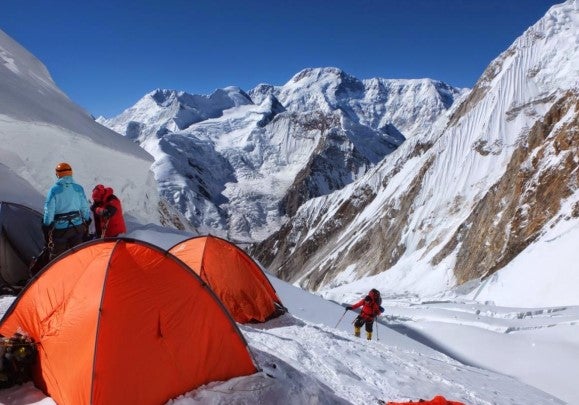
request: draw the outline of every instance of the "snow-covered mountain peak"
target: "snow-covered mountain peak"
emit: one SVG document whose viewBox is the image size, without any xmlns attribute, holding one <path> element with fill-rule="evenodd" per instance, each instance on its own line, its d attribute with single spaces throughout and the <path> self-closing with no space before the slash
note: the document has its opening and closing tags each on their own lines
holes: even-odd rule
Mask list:
<svg viewBox="0 0 579 405">
<path fill-rule="evenodd" d="M 99 117 L 97 121 L 120 133 L 124 134 L 131 139 L 143 142 L 150 137 L 157 138 L 167 133 L 186 129 L 193 124 L 209 119 L 222 116 L 224 111 L 233 108 L 253 104 L 251 98 L 238 87 L 232 86 L 222 89 L 218 89 L 209 95 L 196 95 L 181 91 L 162 89 L 157 89 L 145 95 L 133 106 L 122 112 L 119 116 L 109 119 Z"/>
<path fill-rule="evenodd" d="M 333 67 L 320 67 L 316 68 L 306 68 L 297 73 L 289 80 L 287 84 L 301 82 L 300 87 L 311 85 L 313 83 L 318 83 L 321 81 L 338 81 L 349 78 L 356 80 L 356 79 L 349 75 L 339 68 Z"/>
<path fill-rule="evenodd" d="M 252 104 L 251 98 L 242 90 L 239 87 L 232 86 L 221 89 L 218 89 L 209 95 L 195 95 L 182 91 L 162 89 L 157 89 L 149 93 L 139 100 L 136 105 L 143 104 L 147 105 L 150 98 L 160 108 L 172 108 L 197 110 L 208 115 L 214 114 L 214 111 L 222 111 L 226 109 L 248 104 Z"/>
<path fill-rule="evenodd" d="M 567 2 L 551 7 L 548 11 L 538 22 L 529 28 L 505 51 L 490 64 L 474 87 L 483 90 L 489 87 L 498 85 L 497 81 L 516 80 L 522 82 L 524 78 L 526 82 L 526 88 L 513 96 L 518 98 L 524 97 L 540 97 L 558 89 L 567 89 L 579 86 L 579 79 L 577 73 L 579 69 L 579 62 L 572 57 L 578 53 L 579 43 L 579 17 L 576 0 L 567 0 Z M 523 74 L 522 68 L 526 77 L 513 77 Z M 526 61 L 523 57 L 531 58 Z"/>
<path fill-rule="evenodd" d="M 284 106 L 292 110 L 297 111 L 319 110 L 327 112 L 339 109 L 341 104 L 352 98 L 361 98 L 365 89 L 362 81 L 352 76 L 337 68 L 331 67 L 326 68 L 312 68 L 304 69 L 292 77 L 280 90 L 278 97 Z"/>
<path fill-rule="evenodd" d="M 380 83 L 379 89 L 368 90 L 364 82 L 336 68 L 305 68 L 281 87 L 262 83 L 247 93 L 235 86 L 218 90 L 209 96 L 192 95 L 188 93 L 156 90 L 117 117 L 100 122 L 138 142 L 155 157 L 157 163 L 153 167 L 163 195 L 172 201 L 199 228 L 240 240 L 253 241 L 262 239 L 272 232 L 307 199 L 337 190 L 360 176 L 400 145 L 405 139 L 427 131 L 463 91 L 432 81 L 390 81 L 378 78 L 370 83 Z"/>
<path fill-rule="evenodd" d="M 261 83 L 252 89 L 248 92 L 250 99 L 256 104 L 261 104 L 265 98 L 270 96 L 274 96 L 276 90 L 274 86 L 269 84 Z"/>
<path fill-rule="evenodd" d="M 579 86 L 579 79 L 576 73 L 579 72 L 579 61 L 572 56 L 578 54 L 579 44 L 579 3 L 575 0 L 569 0 L 562 4 L 551 7 L 547 13 L 521 37 L 514 42 L 513 47 L 521 50 L 527 47 L 535 47 L 535 49 L 544 51 L 542 62 L 531 66 L 529 73 L 543 90 L 556 86 L 563 89 Z M 560 67 L 567 67 L 565 70 Z"/>
<path fill-rule="evenodd" d="M 391 79 L 375 78 L 360 80 L 336 68 L 306 68 L 294 76 L 286 85 L 274 89 L 273 93 L 288 110 L 302 112 L 316 110 L 325 112 L 340 111 L 349 119 L 360 124 L 389 133 L 401 133 L 405 138 L 429 131 L 430 125 L 439 114 L 449 108 L 455 99 L 466 93 L 468 89 L 457 89 L 445 83 L 429 79 Z"/>
</svg>

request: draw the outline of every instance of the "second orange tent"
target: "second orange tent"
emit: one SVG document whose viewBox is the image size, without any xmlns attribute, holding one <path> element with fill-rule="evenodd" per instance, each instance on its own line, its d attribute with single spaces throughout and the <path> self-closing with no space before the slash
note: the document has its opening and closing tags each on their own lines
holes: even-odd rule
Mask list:
<svg viewBox="0 0 579 405">
<path fill-rule="evenodd" d="M 267 277 L 255 261 L 240 248 L 226 240 L 213 236 L 204 236 L 187 239 L 170 248 L 169 252 L 181 260 L 196 272 L 210 286 L 233 317 L 238 323 L 264 322 L 287 311 Z"/>
</svg>

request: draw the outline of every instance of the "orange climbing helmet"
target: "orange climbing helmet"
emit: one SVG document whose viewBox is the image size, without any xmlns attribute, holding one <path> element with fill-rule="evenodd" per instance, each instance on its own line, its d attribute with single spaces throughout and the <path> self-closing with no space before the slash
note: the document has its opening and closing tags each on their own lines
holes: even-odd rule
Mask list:
<svg viewBox="0 0 579 405">
<path fill-rule="evenodd" d="M 72 176 L 72 170 L 71 166 L 67 163 L 66 162 L 62 162 L 58 164 L 57 165 L 55 169 L 56 175 L 59 178 L 66 176 Z"/>
</svg>

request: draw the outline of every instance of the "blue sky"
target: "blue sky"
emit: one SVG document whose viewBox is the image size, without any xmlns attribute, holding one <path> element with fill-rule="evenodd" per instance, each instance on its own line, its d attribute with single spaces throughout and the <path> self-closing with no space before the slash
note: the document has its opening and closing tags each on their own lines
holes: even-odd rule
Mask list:
<svg viewBox="0 0 579 405">
<path fill-rule="evenodd" d="M 71 99 L 94 115 L 114 116 L 131 106 L 148 92 L 158 88 L 181 90 L 196 94 L 209 94 L 218 88 L 235 85 L 247 91 L 260 83 L 283 85 L 297 72 L 308 67 L 335 66 L 360 79 L 375 78 L 434 78 L 458 87 L 472 87 L 487 65 L 553 5 L 562 1 L 532 0 L 273 0 L 154 0 L 101 0 L 92 2 L 75 0 L 3 0 L 0 15 L 0 28 L 41 60 L 47 67 L 56 83 Z"/>
</svg>

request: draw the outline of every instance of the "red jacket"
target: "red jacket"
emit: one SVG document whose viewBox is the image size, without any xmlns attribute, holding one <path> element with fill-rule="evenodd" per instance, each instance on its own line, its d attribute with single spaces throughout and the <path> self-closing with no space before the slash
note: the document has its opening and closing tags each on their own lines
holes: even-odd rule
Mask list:
<svg viewBox="0 0 579 405">
<path fill-rule="evenodd" d="M 408 402 L 393 402 L 391 401 L 387 402 L 387 405 L 403 405 L 416 404 L 420 403 L 420 405 L 466 405 L 462 402 L 445 400 L 447 399 L 442 396 L 438 395 L 431 400 L 419 400 L 415 402 L 414 401 Z"/>
<path fill-rule="evenodd" d="M 95 220 L 95 228 L 97 237 L 113 237 L 117 236 L 121 233 L 126 233 L 126 227 L 123 215 L 121 202 L 114 194 L 106 196 L 105 201 L 99 202 L 95 202 L 91 208 L 94 214 Z"/>
<path fill-rule="evenodd" d="M 367 320 L 372 320 L 378 315 L 382 313 L 382 312 L 378 303 L 376 303 L 369 295 L 367 296 L 351 306 L 353 310 L 354 309 L 362 307 L 360 315 L 363 318 Z"/>
</svg>

